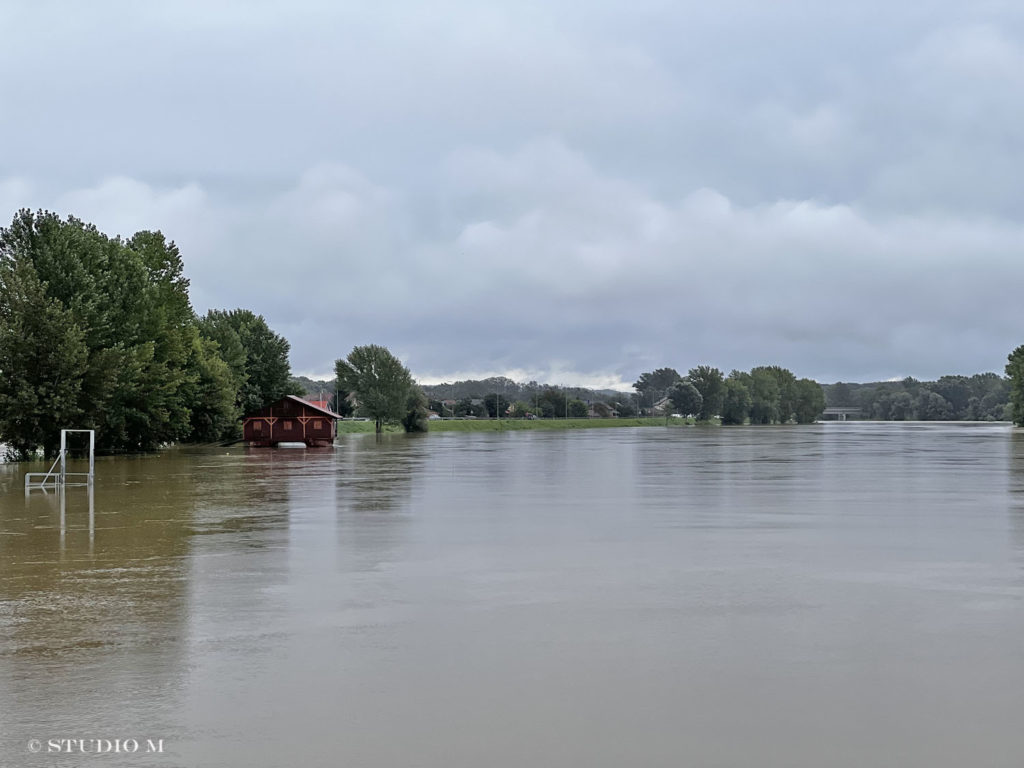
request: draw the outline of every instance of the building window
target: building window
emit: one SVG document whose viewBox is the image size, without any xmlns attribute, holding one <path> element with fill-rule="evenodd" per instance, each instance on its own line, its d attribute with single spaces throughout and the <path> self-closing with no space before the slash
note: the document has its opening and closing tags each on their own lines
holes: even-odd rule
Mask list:
<svg viewBox="0 0 1024 768">
<path fill-rule="evenodd" d="M 322 420 L 316 419 L 318 420 L 314 420 L 314 429 L 321 429 L 322 427 Z"/>
<path fill-rule="evenodd" d="M 288 420 L 287 420 L 283 422 L 283 429 L 286 430 L 291 430 L 292 428 L 292 422 Z"/>
<path fill-rule="evenodd" d="M 263 425 L 261 421 L 254 421 L 253 424 L 253 428 L 254 432 L 261 432 L 262 430 L 262 425 Z"/>
</svg>

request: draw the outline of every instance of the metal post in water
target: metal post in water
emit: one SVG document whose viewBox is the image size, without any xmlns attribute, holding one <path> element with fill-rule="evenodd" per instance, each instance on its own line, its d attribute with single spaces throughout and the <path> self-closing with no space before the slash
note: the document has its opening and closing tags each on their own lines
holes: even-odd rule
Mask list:
<svg viewBox="0 0 1024 768">
<path fill-rule="evenodd" d="M 66 479 L 66 440 L 67 430 L 61 430 L 60 453 L 60 474 L 58 480 L 59 484 L 63 487 Z"/>
</svg>

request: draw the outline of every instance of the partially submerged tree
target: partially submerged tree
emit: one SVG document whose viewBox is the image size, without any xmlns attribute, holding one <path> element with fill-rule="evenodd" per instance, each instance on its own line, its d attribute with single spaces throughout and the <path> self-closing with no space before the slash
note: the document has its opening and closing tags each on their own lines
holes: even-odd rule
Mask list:
<svg viewBox="0 0 1024 768">
<path fill-rule="evenodd" d="M 401 421 L 402 425 L 406 432 L 427 432 L 429 427 L 429 421 L 428 400 L 424 392 L 418 386 L 412 385 L 409 390 L 406 401 L 406 412 Z"/>
<path fill-rule="evenodd" d="M 0 372 L 0 433 L 10 444 L 19 458 L 25 458 L 41 446 L 49 456 L 57 450 L 59 429 L 76 423 L 81 415 L 79 400 L 83 377 L 86 371 L 88 354 L 82 330 L 76 325 L 70 313 L 58 300 L 48 298 L 31 264 L 0 262 Z"/>
<path fill-rule="evenodd" d="M 17 350 L 9 346 L 6 351 L 19 357 L 0 361 L 6 380 L 6 397 L 0 405 L 3 438 L 26 454 L 40 447 L 49 452 L 54 449 L 57 428 L 68 427 L 97 429 L 97 448 L 111 450 L 145 450 L 188 437 L 191 430 L 192 392 L 199 375 L 194 352 L 195 320 L 188 296 L 188 283 L 177 247 L 158 232 L 139 232 L 128 240 L 108 236 L 74 217 L 63 219 L 51 212 L 20 210 L 9 227 L 0 229 L 0 264 L 4 265 L 3 327 L 0 332 L 8 342 L 21 335 Z M 41 409 L 50 409 L 53 415 L 36 414 Z"/>
<path fill-rule="evenodd" d="M 361 413 L 373 419 L 375 423 L 375 430 L 378 434 L 382 432 L 384 424 L 398 422 L 408 413 L 410 392 L 415 386 L 411 374 L 394 355 L 384 347 L 372 344 L 353 348 L 347 358 L 336 360 L 336 372 L 339 384 L 343 389 L 354 393 Z"/>
</svg>

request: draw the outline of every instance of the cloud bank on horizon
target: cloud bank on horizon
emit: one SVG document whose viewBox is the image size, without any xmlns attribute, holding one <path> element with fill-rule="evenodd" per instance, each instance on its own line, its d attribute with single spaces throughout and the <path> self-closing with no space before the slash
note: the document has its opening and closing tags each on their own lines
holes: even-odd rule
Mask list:
<svg viewBox="0 0 1024 768">
<path fill-rule="evenodd" d="M 112 235 L 159 228 L 182 248 L 196 309 L 252 307 L 290 340 L 295 371 L 323 375 L 356 343 L 384 343 L 424 381 L 494 374 L 559 383 L 618 386 L 655 367 L 712 364 L 727 369 L 775 363 L 824 382 L 1001 370 L 1008 351 L 1024 342 L 1023 177 L 1018 168 L 1024 136 L 1024 9 L 1007 2 L 937 2 L 902 8 L 876 2 L 581 3 L 564 0 L 540 3 L 405 3 L 249 2 L 152 4 L 97 2 L 80 8 L 15 2 L 0 7 L 6 41 L 0 65 L 9 74 L 0 123 L 0 213 L 37 206 L 84 218 Z"/>
</svg>

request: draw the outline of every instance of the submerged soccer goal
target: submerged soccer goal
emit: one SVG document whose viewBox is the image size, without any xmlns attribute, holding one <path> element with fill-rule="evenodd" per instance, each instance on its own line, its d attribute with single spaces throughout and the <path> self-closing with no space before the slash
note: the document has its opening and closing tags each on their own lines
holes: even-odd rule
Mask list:
<svg viewBox="0 0 1024 768">
<path fill-rule="evenodd" d="M 92 486 L 94 481 L 95 459 L 95 430 L 75 429 L 62 429 L 60 439 L 60 450 L 57 458 L 47 472 L 25 473 L 25 487 L 26 493 L 34 489 L 45 489 L 49 488 L 60 489 L 70 486 Z M 68 435 L 77 434 L 88 434 L 88 472 L 68 472 Z"/>
</svg>

